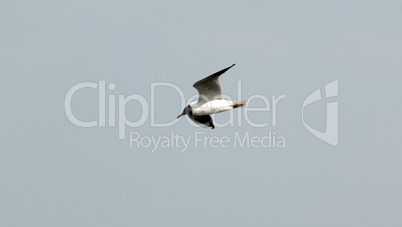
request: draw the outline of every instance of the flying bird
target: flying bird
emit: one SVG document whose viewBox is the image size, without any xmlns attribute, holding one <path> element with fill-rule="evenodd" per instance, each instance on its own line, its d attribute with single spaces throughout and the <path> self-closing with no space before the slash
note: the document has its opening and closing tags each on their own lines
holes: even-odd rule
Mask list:
<svg viewBox="0 0 402 227">
<path fill-rule="evenodd" d="M 188 115 L 189 118 L 199 125 L 203 127 L 214 129 L 215 127 L 212 119 L 210 115 L 240 107 L 245 107 L 247 103 L 247 100 L 236 101 L 224 100 L 222 97 L 221 88 L 219 80 L 220 76 L 234 66 L 235 64 L 231 66 L 226 68 L 219 71 L 196 82 L 193 86 L 198 92 L 199 96 L 198 101 L 193 102 L 188 105 L 184 108 L 182 112 L 177 118 L 179 118 L 184 115 Z"/>
</svg>

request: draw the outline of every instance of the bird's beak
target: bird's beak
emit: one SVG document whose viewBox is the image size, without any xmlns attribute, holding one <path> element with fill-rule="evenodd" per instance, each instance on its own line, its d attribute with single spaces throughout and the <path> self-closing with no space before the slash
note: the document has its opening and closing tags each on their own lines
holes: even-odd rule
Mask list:
<svg viewBox="0 0 402 227">
<path fill-rule="evenodd" d="M 183 113 L 181 114 L 177 117 L 177 119 L 181 117 L 182 115 L 183 117 Z"/>
</svg>

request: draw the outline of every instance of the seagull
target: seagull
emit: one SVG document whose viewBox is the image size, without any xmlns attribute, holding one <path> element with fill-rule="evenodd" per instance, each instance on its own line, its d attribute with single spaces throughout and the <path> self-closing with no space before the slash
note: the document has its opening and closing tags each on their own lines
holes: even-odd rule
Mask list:
<svg viewBox="0 0 402 227">
<path fill-rule="evenodd" d="M 188 105 L 184 108 L 182 112 L 177 118 L 177 119 L 184 115 L 188 115 L 189 118 L 199 125 L 203 127 L 214 129 L 215 127 L 211 118 L 210 114 L 214 114 L 240 107 L 245 107 L 247 103 L 247 100 L 236 101 L 224 100 L 222 97 L 221 88 L 219 80 L 220 76 L 234 66 L 235 64 L 219 71 L 196 82 L 193 86 L 198 92 L 199 96 L 198 101 L 193 102 Z"/>
</svg>

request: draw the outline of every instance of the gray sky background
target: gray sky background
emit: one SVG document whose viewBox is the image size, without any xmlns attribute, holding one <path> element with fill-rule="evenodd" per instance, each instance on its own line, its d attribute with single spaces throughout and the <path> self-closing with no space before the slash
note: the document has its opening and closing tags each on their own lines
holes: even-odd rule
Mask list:
<svg viewBox="0 0 402 227">
<path fill-rule="evenodd" d="M 11 1 L 0 3 L 1 118 L 0 169 L 0 226 L 306 226 L 402 226 L 401 115 L 402 3 L 398 1 L 340 1 L 336 3 L 316 1 L 81 1 Z M 221 77 L 224 94 L 236 97 L 238 80 L 242 81 L 242 98 L 257 94 L 267 96 L 286 94 L 287 98 L 279 103 L 277 127 L 254 128 L 246 124 L 209 130 L 191 126 L 185 119 L 170 127 L 153 129 L 149 119 L 142 127 L 126 130 L 154 136 L 170 135 L 171 130 L 183 136 L 193 136 L 196 130 L 207 136 L 232 136 L 236 132 L 262 136 L 272 130 L 286 137 L 287 147 L 283 149 L 252 148 L 192 148 L 183 153 L 177 148 L 156 150 L 129 148 L 128 140 L 119 140 L 116 127 L 80 128 L 69 122 L 64 112 L 64 99 L 68 90 L 77 83 L 103 80 L 116 83 L 116 90 L 107 94 L 123 95 L 138 94 L 150 101 L 151 82 L 169 82 L 180 86 L 187 98 L 197 94 L 192 85 L 195 81 L 234 63 L 238 64 Z M 313 91 L 339 78 L 339 146 L 333 147 L 311 135 L 303 126 L 300 113 L 303 100 Z M 156 91 L 156 122 L 165 122 L 177 117 L 182 108 L 178 94 L 166 87 Z M 97 94 L 93 89 L 78 93 L 73 100 L 73 111 L 80 119 L 93 120 L 97 118 Z M 306 119 L 311 126 L 323 130 L 325 126 L 325 99 L 306 109 Z M 138 102 L 127 105 L 127 116 L 134 121 L 140 116 Z M 255 122 L 271 122 L 269 113 L 252 113 Z M 215 116 L 217 122 L 228 118 L 229 112 Z M 257 107 L 262 105 L 256 101 L 250 107 Z"/>
</svg>

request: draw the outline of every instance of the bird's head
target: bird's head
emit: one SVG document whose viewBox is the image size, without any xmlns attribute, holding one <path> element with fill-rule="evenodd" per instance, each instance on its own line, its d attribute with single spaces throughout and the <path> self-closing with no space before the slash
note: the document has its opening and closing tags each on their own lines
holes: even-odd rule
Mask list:
<svg viewBox="0 0 402 227">
<path fill-rule="evenodd" d="M 192 115 L 192 109 L 190 105 L 187 105 L 183 110 L 181 114 L 177 117 L 177 119 L 184 115 Z"/>
</svg>

